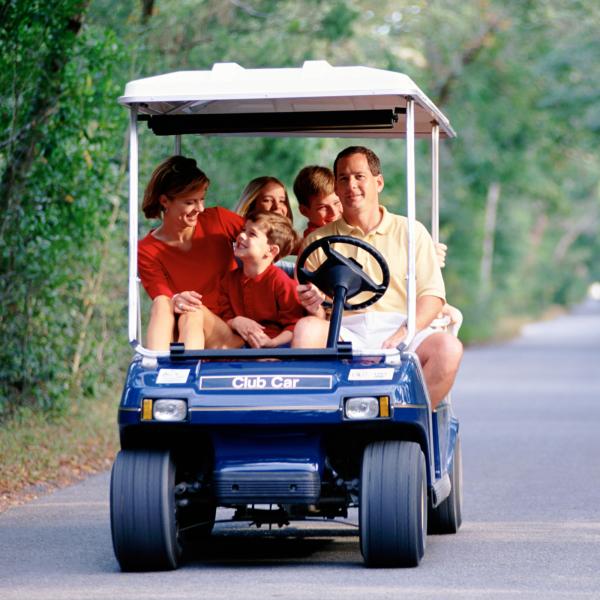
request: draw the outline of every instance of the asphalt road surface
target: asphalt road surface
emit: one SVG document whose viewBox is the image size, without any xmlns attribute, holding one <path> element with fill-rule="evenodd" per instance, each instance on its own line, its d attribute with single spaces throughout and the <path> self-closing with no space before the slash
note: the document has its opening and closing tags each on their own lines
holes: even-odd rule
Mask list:
<svg viewBox="0 0 600 600">
<path fill-rule="evenodd" d="M 249 529 L 246 525 L 217 525 L 209 545 L 198 550 L 177 572 L 122 574 L 112 551 L 109 518 L 109 473 L 6 511 L 0 517 L 0 600 L 27 599 L 217 599 L 348 599 L 352 598 L 539 599 L 600 598 L 600 309 L 591 302 L 573 314 L 526 327 L 521 338 L 512 342 L 467 351 L 453 393 L 453 406 L 460 419 L 464 478 L 464 522 L 458 535 L 428 536 L 426 555 L 417 569 L 370 570 L 363 567 L 358 542 L 355 513 L 346 524 L 315 522 L 277 531 Z"/>
</svg>

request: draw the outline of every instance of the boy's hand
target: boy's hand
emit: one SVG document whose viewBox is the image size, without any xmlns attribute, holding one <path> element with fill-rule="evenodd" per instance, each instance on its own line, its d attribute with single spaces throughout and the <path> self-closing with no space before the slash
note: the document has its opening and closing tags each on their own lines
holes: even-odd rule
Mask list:
<svg viewBox="0 0 600 600">
<path fill-rule="evenodd" d="M 188 312 L 196 312 L 202 305 L 201 299 L 202 295 L 194 291 L 187 291 L 176 294 L 172 299 L 174 304 L 174 312 L 177 314 L 184 314 Z"/>
<path fill-rule="evenodd" d="M 252 348 L 269 348 L 275 346 L 272 339 L 263 332 L 265 331 L 258 331 L 254 330 L 249 334 L 248 338 L 248 342 Z"/>
<path fill-rule="evenodd" d="M 246 317 L 236 317 L 226 323 L 233 329 L 247 342 L 251 345 L 251 340 L 250 338 L 251 334 L 256 334 L 264 332 L 264 327 L 255 321 Z"/>
<path fill-rule="evenodd" d="M 438 261 L 440 268 L 445 267 L 445 260 L 447 248 L 447 245 L 440 243 L 435 243 L 434 245 Z"/>
<path fill-rule="evenodd" d="M 317 316 L 319 315 L 322 303 L 326 298 L 325 294 L 318 289 L 313 283 L 298 285 L 296 288 L 298 294 L 298 298 L 303 307 L 309 314 Z"/>
</svg>

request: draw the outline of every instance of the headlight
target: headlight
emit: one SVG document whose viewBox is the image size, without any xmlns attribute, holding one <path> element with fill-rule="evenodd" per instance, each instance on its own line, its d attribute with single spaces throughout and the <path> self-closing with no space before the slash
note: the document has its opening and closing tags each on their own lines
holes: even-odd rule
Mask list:
<svg viewBox="0 0 600 600">
<path fill-rule="evenodd" d="M 171 399 L 162 399 L 160 400 L 155 400 L 153 404 L 153 416 L 155 420 L 162 421 L 184 421 L 187 415 L 187 408 L 185 400 Z"/>
<path fill-rule="evenodd" d="M 373 419 L 379 417 L 379 399 L 375 397 L 358 397 L 356 398 L 351 398 L 346 400 L 345 409 L 346 418 L 356 420 Z"/>
</svg>

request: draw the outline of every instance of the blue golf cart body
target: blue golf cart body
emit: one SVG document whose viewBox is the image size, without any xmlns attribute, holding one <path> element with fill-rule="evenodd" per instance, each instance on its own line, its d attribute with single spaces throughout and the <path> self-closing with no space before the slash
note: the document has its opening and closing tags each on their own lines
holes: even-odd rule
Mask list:
<svg viewBox="0 0 600 600">
<path fill-rule="evenodd" d="M 138 184 L 137 180 L 138 122 L 144 119 L 157 135 L 175 135 L 176 154 L 181 152 L 181 135 L 203 135 L 345 137 L 395 137 L 407 139 L 407 207 L 409 220 L 408 341 L 416 334 L 416 302 L 414 266 L 414 137 L 429 137 L 432 141 L 434 240 L 437 236 L 437 162 L 439 138 L 456 136 L 446 119 L 406 75 L 359 67 L 332 67 L 323 61 L 307 62 L 302 69 L 244 69 L 234 64 L 216 64 L 211 71 L 176 73 L 130 82 L 120 102 L 131 110 L 129 338 L 136 354 L 129 367 L 119 410 L 121 449 L 114 464 L 111 483 L 111 523 L 115 553 L 124 571 L 176 569 L 188 544 L 209 543 L 217 507 L 235 508 L 235 520 L 284 526 L 297 519 L 347 517 L 349 507 L 358 507 L 361 551 L 368 567 L 416 567 L 424 553 L 427 534 L 456 533 L 461 521 L 462 489 L 458 422 L 447 397 L 433 412 L 418 355 L 404 348 L 357 350 L 335 338 L 326 349 L 190 350 L 173 343 L 169 351 L 149 351 L 142 346 L 137 277 Z"/>
</svg>

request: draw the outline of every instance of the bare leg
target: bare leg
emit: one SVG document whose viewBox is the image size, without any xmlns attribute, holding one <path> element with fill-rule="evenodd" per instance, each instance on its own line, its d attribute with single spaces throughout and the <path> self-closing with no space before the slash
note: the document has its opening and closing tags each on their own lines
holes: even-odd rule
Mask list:
<svg viewBox="0 0 600 600">
<path fill-rule="evenodd" d="M 175 322 L 174 305 L 172 300 L 166 296 L 159 296 L 154 299 L 151 310 L 146 340 L 146 345 L 149 350 L 169 350 L 170 344 L 174 339 Z"/>
<path fill-rule="evenodd" d="M 237 348 L 241 347 L 244 343 L 243 339 L 231 330 L 227 324 L 203 305 L 199 310 L 181 315 L 178 322 L 179 328 L 179 342 L 183 342 L 186 349 L 202 349 L 206 348 L 215 349 Z"/>
<path fill-rule="evenodd" d="M 450 391 L 454 381 L 462 355 L 462 345 L 458 339 L 451 334 L 440 332 L 431 335 L 421 342 L 415 352 L 419 356 L 432 404 L 432 409 L 436 407 Z"/>
<path fill-rule="evenodd" d="M 309 316 L 299 320 L 294 329 L 291 345 L 292 348 L 325 348 L 327 343 L 327 339 L 329 331 L 329 322 L 314 316 Z"/>
</svg>

